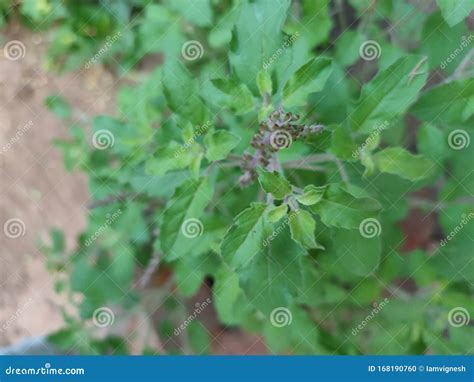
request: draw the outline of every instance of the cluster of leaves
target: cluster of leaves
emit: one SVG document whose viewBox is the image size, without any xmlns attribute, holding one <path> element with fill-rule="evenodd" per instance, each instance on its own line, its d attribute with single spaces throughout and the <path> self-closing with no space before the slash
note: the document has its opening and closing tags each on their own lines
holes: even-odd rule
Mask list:
<svg viewBox="0 0 474 382">
<path fill-rule="evenodd" d="M 473 160 L 474 144 L 453 150 L 447 138 L 457 129 L 472 137 L 474 123 L 474 81 L 465 62 L 469 49 L 462 50 L 442 69 L 440 65 L 470 33 L 465 19 L 474 4 L 438 0 L 439 8 L 422 9 L 408 1 L 249 0 L 235 1 L 177 1 L 146 5 L 142 1 L 111 3 L 123 10 L 108 18 L 104 7 L 70 5 L 72 19 L 85 20 L 79 9 L 91 9 L 106 20 L 100 35 L 105 36 L 118 30 L 139 12 L 127 39 L 134 53 L 116 46 L 124 61 L 152 52 L 165 52 L 165 60 L 142 85 L 124 88 L 118 95 L 119 117 L 99 116 L 93 119 L 92 133 L 72 123 L 72 140 L 60 143 L 68 167 L 87 171 L 93 204 L 87 229 L 79 238 L 77 250 L 66 258 L 60 233 L 49 250 L 51 268 L 68 275 L 58 286 L 72 294 L 81 293 L 80 316 L 86 323 L 100 306 L 120 306 L 123 316 L 139 310 L 144 296 L 136 281 L 159 257 L 159 271 L 171 268 L 174 287 L 163 298 L 168 317 L 156 329 L 163 340 L 180 324 L 171 315 L 208 280 L 212 280 L 212 302 L 221 323 L 264 335 L 269 352 L 301 354 L 367 354 L 466 353 L 473 350 L 466 340 L 473 328 L 450 326 L 447 313 L 454 307 L 464 307 L 472 315 L 474 223 L 464 225 L 447 243 L 404 252 L 405 238 L 400 226 L 415 203 L 430 217 L 435 216 L 439 228 L 432 240 L 439 240 L 454 231 L 464 217 L 472 215 L 473 172 L 466 169 Z M 70 328 L 60 333 L 63 341 L 84 344 L 89 336 L 84 322 L 69 318 Z M 187 330 L 193 351 L 200 353 L 210 350 L 200 318 Z M 191 39 L 202 43 L 202 57 L 188 61 L 181 55 L 182 44 Z M 70 20 L 58 28 L 58 40 L 69 34 L 76 42 L 93 38 L 76 30 Z M 379 43 L 379 60 L 361 59 L 360 46 L 369 40 Z M 90 137 L 107 131 L 114 140 L 105 150 L 95 148 Z M 275 324 L 272 314 L 283 307 L 291 314 L 286 326 Z M 289 142 L 275 148 L 270 137 L 277 129 Z M 91 340 L 79 350 L 104 352 L 104 345 Z M 50 105 L 66 117 L 65 106 L 50 98 Z M 370 321 L 357 336 L 352 332 L 370 315 Z M 389 302 L 375 315 L 370 312 L 386 297 Z M 424 201 L 413 194 L 422 189 L 432 198 Z M 364 222 L 374 223 L 375 233 L 364 233 Z M 198 234 L 185 231 L 190 221 L 197 225 Z M 22 11 L 32 13 L 31 3 L 25 0 Z M 119 208 L 122 213 L 115 219 L 109 219 Z M 252 174 L 239 183 L 246 171 Z"/>
</svg>

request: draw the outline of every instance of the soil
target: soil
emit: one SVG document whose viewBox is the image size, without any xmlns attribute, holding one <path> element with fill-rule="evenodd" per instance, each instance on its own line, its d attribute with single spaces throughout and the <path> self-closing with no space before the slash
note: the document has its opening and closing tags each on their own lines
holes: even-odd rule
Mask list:
<svg viewBox="0 0 474 382">
<path fill-rule="evenodd" d="M 45 257 L 38 249 L 38 241 L 47 240 L 51 227 L 59 227 L 64 231 L 68 248 L 72 248 L 76 236 L 85 225 L 88 196 L 85 177 L 78 173 L 67 173 L 64 169 L 61 153 L 51 144 L 54 139 L 67 137 L 64 125 L 44 107 L 44 99 L 50 94 L 60 94 L 83 113 L 103 113 L 112 110 L 112 97 L 115 87 L 112 75 L 97 68 L 61 76 L 45 70 L 45 54 L 48 36 L 28 32 L 13 26 L 0 37 L 1 46 L 12 40 L 19 40 L 26 46 L 24 58 L 15 61 L 9 60 L 2 54 L 0 58 L 0 221 L 1 229 L 6 229 L 4 225 L 10 218 L 20 219 L 20 236 L 11 238 L 0 232 L 0 346 L 13 343 L 24 337 L 42 335 L 59 328 L 63 322 L 58 307 L 60 300 L 53 290 L 52 278 L 45 268 Z"/>
</svg>

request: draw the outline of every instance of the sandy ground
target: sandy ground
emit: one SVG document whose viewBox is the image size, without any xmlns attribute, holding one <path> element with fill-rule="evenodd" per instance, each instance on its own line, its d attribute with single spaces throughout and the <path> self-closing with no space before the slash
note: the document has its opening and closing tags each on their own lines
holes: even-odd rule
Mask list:
<svg viewBox="0 0 474 382">
<path fill-rule="evenodd" d="M 59 307 L 62 301 L 54 292 L 52 278 L 45 268 L 45 258 L 38 248 L 39 241 L 48 239 L 51 227 L 60 227 L 65 233 L 68 249 L 73 248 L 76 236 L 86 224 L 88 195 L 85 176 L 80 173 L 67 173 L 64 169 L 61 153 L 50 143 L 57 138 L 67 138 L 64 123 L 45 109 L 43 100 L 50 94 L 61 94 L 76 110 L 89 115 L 113 112 L 113 96 L 118 87 L 111 74 L 97 67 L 60 76 L 44 69 L 44 58 L 48 37 L 12 27 L 5 33 L 0 35 L 0 47 L 12 40 L 20 40 L 26 47 L 25 57 L 15 61 L 9 60 L 0 52 L 0 230 L 0 314 L 0 347 L 17 343 L 24 338 L 45 335 L 61 328 L 62 320 Z M 260 338 L 234 330 L 226 330 L 219 325 L 214 314 L 209 313 L 203 318 L 211 334 L 213 354 L 265 354 L 265 347 Z"/>
<path fill-rule="evenodd" d="M 0 46 L 13 39 L 22 41 L 26 48 L 25 58 L 14 61 L 5 58 L 2 48 L 0 61 L 0 229 L 0 280 L 0 346 L 12 343 L 25 336 L 45 334 L 60 327 L 62 322 L 57 305 L 58 299 L 52 289 L 52 281 L 44 266 L 44 257 L 38 249 L 38 240 L 47 238 L 51 227 L 59 227 L 65 232 L 69 249 L 73 245 L 75 236 L 85 224 L 85 212 L 84 206 L 88 199 L 85 176 L 77 173 L 71 174 L 64 170 L 61 153 L 50 144 L 54 138 L 67 138 L 63 123 L 43 107 L 44 98 L 52 94 L 59 94 L 84 113 L 103 113 L 111 109 L 114 82 L 110 75 L 95 68 L 86 71 L 59 76 L 44 70 L 44 57 L 46 37 L 12 28 L 0 36 Z"/>
</svg>

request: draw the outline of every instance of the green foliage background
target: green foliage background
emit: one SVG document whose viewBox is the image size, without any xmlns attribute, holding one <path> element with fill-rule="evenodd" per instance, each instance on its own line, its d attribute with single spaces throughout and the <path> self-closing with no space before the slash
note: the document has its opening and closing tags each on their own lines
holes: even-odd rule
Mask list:
<svg viewBox="0 0 474 382">
<path fill-rule="evenodd" d="M 78 126 L 72 109 L 58 96 L 50 97 L 45 104 L 68 122 L 72 139 L 57 144 L 63 150 L 66 168 L 86 171 L 95 208 L 91 209 L 88 228 L 79 238 L 75 253 L 65 254 L 61 232 L 53 231 L 53 245 L 46 248 L 51 270 L 59 274 L 58 289 L 69 295 L 80 293 L 79 318 L 66 315 L 68 327 L 51 337 L 59 345 L 84 353 L 127 353 L 127 342 L 115 336 L 98 341 L 89 324 L 97 308 L 108 306 L 124 318 L 140 309 L 145 294 L 136 281 L 158 256 L 158 270 L 172 269 L 174 288 L 163 295 L 161 303 L 172 317 L 156 324 L 156 331 L 165 341 L 180 322 L 173 317 L 207 280 L 212 280 L 212 302 L 221 324 L 264 335 L 269 352 L 299 354 L 472 354 L 472 325 L 450 325 L 449 312 L 460 307 L 474 317 L 473 291 L 474 273 L 473 251 L 474 223 L 461 221 L 472 218 L 474 185 L 472 136 L 474 123 L 473 32 L 466 19 L 474 7 L 473 0 L 454 1 L 292 0 L 146 0 L 85 2 L 45 0 L 25 0 L 13 11 L 10 2 L 0 2 L 5 24 L 15 15 L 28 25 L 53 34 L 47 61 L 52 70 L 88 69 L 86 65 L 106 65 L 121 78 L 138 69 L 143 57 L 160 54 L 162 63 L 136 86 L 123 87 L 117 98 L 118 116 L 94 116 L 92 126 Z M 275 111 L 299 116 L 295 123 L 304 130 L 288 146 L 271 151 L 269 162 L 241 169 L 242 157 L 254 158 L 260 146 L 250 145 L 260 126 L 268 130 Z M 405 236 L 400 225 L 414 206 L 436 216 L 438 230 L 432 234 L 432 245 L 409 252 L 404 251 Z M 208 353 L 209 337 L 199 318 L 183 333 L 191 347 L 171 346 L 170 352 Z M 90 142 L 105 130 L 113 142 L 104 149 Z M 290 313 L 289 325 L 274 325 L 276 308 Z M 191 219 L 197 224 L 199 236 L 188 238 L 182 225 Z M 199 52 L 190 60 L 183 48 L 191 40 Z M 362 234 L 362 222 L 372 222 L 375 234 Z M 251 171 L 248 186 L 240 187 L 239 180 L 246 170 Z M 424 188 L 434 197 L 424 200 L 414 193 Z M 368 41 L 376 53 L 363 51 Z M 156 349 L 143 348 L 144 353 L 156 353 Z M 292 129 L 286 121 L 281 129 Z"/>
</svg>

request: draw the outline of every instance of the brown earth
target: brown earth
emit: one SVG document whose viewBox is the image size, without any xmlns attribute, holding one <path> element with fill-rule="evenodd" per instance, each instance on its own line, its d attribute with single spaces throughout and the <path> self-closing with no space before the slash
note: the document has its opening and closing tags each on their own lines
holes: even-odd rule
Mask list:
<svg viewBox="0 0 474 382">
<path fill-rule="evenodd" d="M 59 227 L 64 231 L 69 249 L 73 246 L 75 237 L 85 224 L 86 210 L 84 206 L 88 199 L 85 177 L 80 173 L 69 174 L 64 169 L 61 153 L 51 144 L 53 139 L 67 137 L 63 123 L 43 107 L 45 97 L 52 94 L 60 94 L 78 109 L 86 113 L 102 113 L 112 110 L 112 97 L 115 85 L 111 75 L 97 68 L 62 76 L 46 71 L 43 65 L 48 36 L 33 34 L 12 26 L 8 31 L 0 36 L 0 46 L 12 40 L 20 40 L 26 49 L 24 58 L 9 61 L 2 48 L 0 60 L 0 225 L 3 231 L 0 236 L 0 346 L 12 343 L 23 337 L 44 334 L 61 327 L 62 319 L 57 305 L 58 299 L 52 289 L 52 280 L 45 268 L 44 256 L 38 249 L 38 240 L 47 240 L 51 227 Z M 12 218 L 18 219 L 20 237 L 7 237 L 5 223 Z"/>
</svg>

